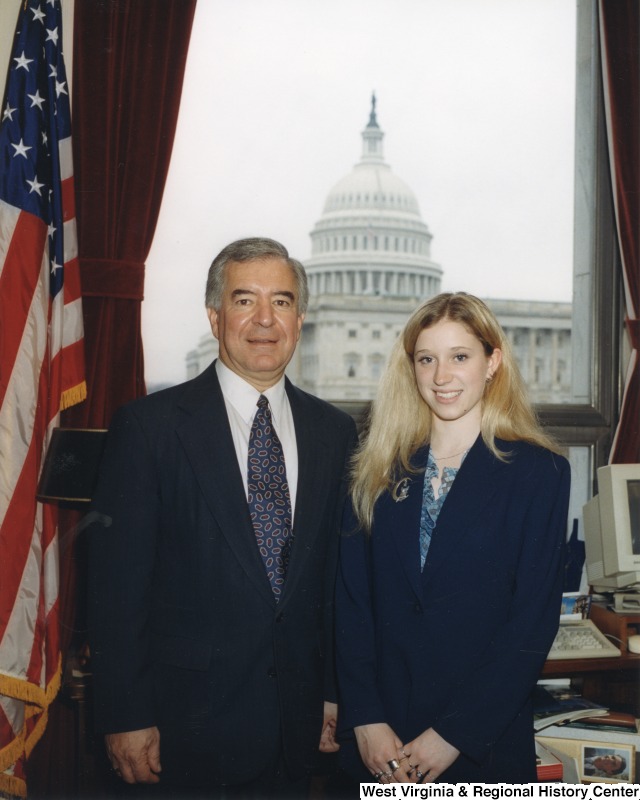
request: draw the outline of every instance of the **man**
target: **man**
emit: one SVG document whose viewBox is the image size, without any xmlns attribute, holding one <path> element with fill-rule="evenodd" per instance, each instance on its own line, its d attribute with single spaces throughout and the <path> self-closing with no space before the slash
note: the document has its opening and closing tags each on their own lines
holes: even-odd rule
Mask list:
<svg viewBox="0 0 640 800">
<path fill-rule="evenodd" d="M 303 795 L 318 752 L 336 751 L 332 650 L 332 599 L 344 472 L 356 435 L 351 417 L 294 387 L 284 375 L 299 338 L 309 295 L 305 272 L 281 244 L 269 239 L 246 239 L 228 245 L 212 262 L 207 281 L 206 306 L 213 333 L 219 341 L 219 359 L 196 379 L 131 403 L 116 413 L 110 428 L 93 509 L 105 524 L 92 530 L 90 548 L 90 617 L 97 728 L 104 734 L 112 768 L 128 783 L 160 783 L 173 791 L 189 789 L 240 796 Z"/>
<path fill-rule="evenodd" d="M 584 768 L 584 772 L 586 776 L 609 777 L 613 777 L 617 775 L 621 775 L 626 769 L 626 759 L 621 755 L 612 751 L 606 751 L 602 749 L 592 748 L 585 748 Z"/>
</svg>

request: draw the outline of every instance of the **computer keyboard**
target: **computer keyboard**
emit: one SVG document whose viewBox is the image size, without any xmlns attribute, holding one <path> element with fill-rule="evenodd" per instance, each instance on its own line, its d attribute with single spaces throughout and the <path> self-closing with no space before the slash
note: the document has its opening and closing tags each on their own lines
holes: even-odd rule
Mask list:
<svg viewBox="0 0 640 800">
<path fill-rule="evenodd" d="M 558 632 L 548 655 L 548 659 L 565 659 L 615 657 L 621 655 L 620 651 L 595 625 L 592 620 L 561 621 Z"/>
</svg>

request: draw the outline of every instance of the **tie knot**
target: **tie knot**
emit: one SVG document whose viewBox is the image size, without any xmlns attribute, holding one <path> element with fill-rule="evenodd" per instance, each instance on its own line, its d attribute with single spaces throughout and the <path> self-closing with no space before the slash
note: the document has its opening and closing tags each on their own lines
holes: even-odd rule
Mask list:
<svg viewBox="0 0 640 800">
<path fill-rule="evenodd" d="M 263 410 L 267 408 L 269 403 L 268 404 L 268 400 L 264 395 L 260 395 L 260 396 L 257 402 L 257 406 L 261 409 Z"/>
</svg>

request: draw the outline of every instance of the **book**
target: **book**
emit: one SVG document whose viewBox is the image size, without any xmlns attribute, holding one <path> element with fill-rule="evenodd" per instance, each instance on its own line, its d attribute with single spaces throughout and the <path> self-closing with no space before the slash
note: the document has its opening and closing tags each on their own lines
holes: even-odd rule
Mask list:
<svg viewBox="0 0 640 800">
<path fill-rule="evenodd" d="M 540 742 L 536 739 L 535 743 L 536 753 L 536 765 L 538 781 L 561 781 L 563 778 L 563 766 L 562 761 Z"/>
<path fill-rule="evenodd" d="M 558 687 L 537 685 L 533 695 L 534 729 L 538 731 L 545 729 L 549 726 L 563 724 L 583 718 L 592 718 L 606 715 L 609 710 L 602 705 L 586 699 L 571 689 L 563 686 Z"/>
<path fill-rule="evenodd" d="M 584 730 L 616 731 L 624 733 L 640 733 L 640 720 L 630 714 L 624 712 L 610 711 L 605 714 L 600 716 L 592 716 L 584 717 L 568 722 L 566 727 Z"/>
<path fill-rule="evenodd" d="M 590 743 L 597 743 L 601 742 L 624 745 L 631 745 L 635 746 L 639 744 L 638 732 L 635 730 L 630 730 L 625 732 L 619 731 L 612 731 L 604 729 L 597 729 L 593 727 L 586 729 L 577 728 L 569 725 L 555 724 L 546 727 L 541 735 L 558 739 L 575 740 Z"/>
</svg>

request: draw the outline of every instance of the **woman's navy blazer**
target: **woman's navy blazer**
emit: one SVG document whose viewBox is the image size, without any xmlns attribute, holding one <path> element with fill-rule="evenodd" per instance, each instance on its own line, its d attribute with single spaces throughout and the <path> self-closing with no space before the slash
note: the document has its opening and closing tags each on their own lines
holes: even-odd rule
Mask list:
<svg viewBox="0 0 640 800">
<path fill-rule="evenodd" d="M 337 591 L 337 655 L 343 764 L 355 777 L 371 780 L 356 751 L 353 727 L 386 721 L 405 743 L 431 727 L 463 754 L 440 778 L 440 782 L 531 782 L 536 780 L 532 711 L 530 697 L 558 627 L 563 579 L 563 557 L 571 476 L 567 459 L 527 443 L 496 440 L 500 451 L 510 454 L 505 462 L 496 458 L 479 437 L 464 460 L 440 513 L 422 574 L 419 557 L 419 530 L 423 483 L 428 447 L 418 452 L 406 499 L 396 501 L 388 491 L 377 502 L 371 535 L 358 531 L 350 508 L 345 514 Z"/>
</svg>

